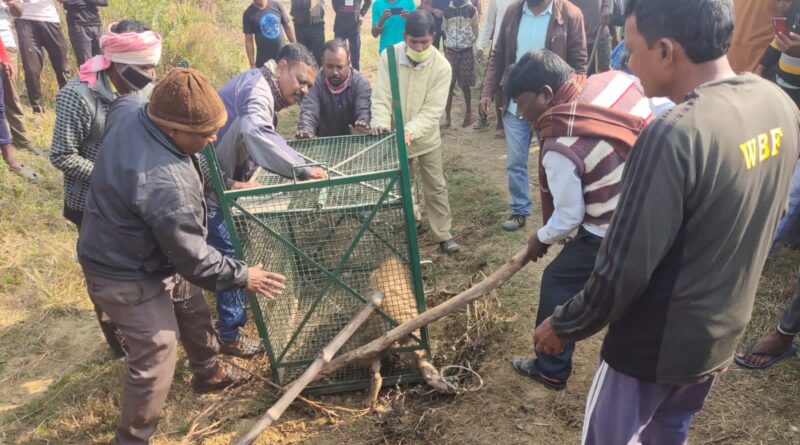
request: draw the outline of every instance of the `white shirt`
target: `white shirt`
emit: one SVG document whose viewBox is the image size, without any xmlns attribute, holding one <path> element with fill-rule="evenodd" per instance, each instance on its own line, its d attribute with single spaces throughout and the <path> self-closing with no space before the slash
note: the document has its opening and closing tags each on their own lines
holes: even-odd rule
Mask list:
<svg viewBox="0 0 800 445">
<path fill-rule="evenodd" d="M 489 45 L 489 40 L 491 36 L 492 48 L 500 35 L 502 20 L 508 7 L 515 0 L 489 0 L 486 13 L 485 12 L 476 43 L 476 49 L 481 49 L 486 50 Z"/>
<path fill-rule="evenodd" d="M 55 3 L 55 0 L 20 0 L 22 11 L 21 19 L 54 23 L 60 23 L 60 19 L 58 13 Z"/>
<path fill-rule="evenodd" d="M 588 232 L 600 237 L 605 237 L 606 230 L 596 225 L 588 223 L 583 223 L 585 218 L 585 204 L 582 183 L 575 164 L 565 156 L 555 151 L 547 151 L 542 160 L 545 171 L 550 192 L 553 198 L 554 211 L 547 224 L 538 230 L 537 235 L 540 241 L 545 244 L 552 244 L 565 238 L 577 228 L 582 225 Z"/>
<path fill-rule="evenodd" d="M 0 39 L 5 47 L 13 49 L 17 47 L 11 27 L 13 21 L 13 17 L 10 12 L 8 5 L 4 3 L 0 3 Z"/>
</svg>

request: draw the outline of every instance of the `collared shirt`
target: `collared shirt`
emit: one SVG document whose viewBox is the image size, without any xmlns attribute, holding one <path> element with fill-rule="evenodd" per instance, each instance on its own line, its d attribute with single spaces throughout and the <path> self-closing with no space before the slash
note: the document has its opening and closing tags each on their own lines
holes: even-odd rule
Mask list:
<svg viewBox="0 0 800 445">
<path fill-rule="evenodd" d="M 536 16 L 526 4 L 522 9 L 522 15 L 517 36 L 516 55 L 515 60 L 519 60 L 525 54 L 530 51 L 545 48 L 548 27 L 552 16 L 553 6 L 553 1 L 549 0 L 549 4 L 545 11 Z M 516 115 L 517 105 L 512 99 L 509 103 L 508 110 L 512 115 Z"/>
</svg>

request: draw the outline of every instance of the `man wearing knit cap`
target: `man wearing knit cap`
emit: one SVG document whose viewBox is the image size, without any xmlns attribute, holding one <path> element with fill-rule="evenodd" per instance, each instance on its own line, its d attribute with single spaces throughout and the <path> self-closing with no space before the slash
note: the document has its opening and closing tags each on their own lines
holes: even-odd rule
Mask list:
<svg viewBox="0 0 800 445">
<path fill-rule="evenodd" d="M 221 389 L 244 381 L 244 374 L 219 363 L 210 312 L 199 286 L 208 290 L 245 288 L 271 299 L 285 288 L 283 277 L 226 257 L 206 244 L 206 217 L 201 170 L 196 154 L 216 139 L 216 133 L 226 120 L 224 105 L 208 81 L 195 69 L 174 69 L 154 88 L 150 104 L 140 95 L 129 94 L 115 101 L 109 110 L 102 148 L 94 164 L 78 244 L 78 255 L 92 300 L 112 319 L 124 336 L 128 347 L 128 372 L 124 379 L 120 417 L 112 444 L 147 444 L 157 425 L 174 373 L 178 337 L 186 349 L 192 374 L 194 390 L 201 393 Z"/>
<path fill-rule="evenodd" d="M 257 185 L 248 182 L 257 166 L 288 178 L 296 177 L 301 180 L 325 178 L 325 170 L 303 166 L 308 163 L 277 133 L 277 111 L 300 102 L 314 83 L 317 75 L 317 67 L 313 57 L 308 49 L 298 44 L 287 44 L 281 48 L 277 62 L 269 61 L 261 68 L 252 69 L 235 77 L 218 91 L 228 114 L 228 120 L 218 134 L 219 142 L 214 149 L 227 188 L 234 189 Z M 242 357 L 251 357 L 264 349 L 262 343 L 258 340 L 241 336 L 239 330 L 247 322 L 245 296 L 241 290 L 217 292 L 218 333 L 222 353 Z M 206 185 L 205 193 L 208 210 L 209 231 L 208 242 L 226 256 L 235 259 L 235 253 L 231 240 L 230 233 L 218 204 L 218 199 L 210 181 Z"/>
<path fill-rule="evenodd" d="M 142 23 L 132 20 L 125 20 L 111 25 L 110 32 L 100 39 L 104 54 L 90 59 L 80 69 L 80 77 L 71 81 L 58 93 L 56 101 L 56 119 L 49 159 L 64 174 L 64 217 L 80 228 L 91 173 L 102 142 L 102 137 L 108 107 L 120 94 L 135 93 L 149 95 L 155 68 L 159 62 L 161 53 L 161 37 Z M 96 307 L 102 330 L 112 350 L 119 356 L 124 355 L 124 347 L 116 330 L 108 318 Z"/>
</svg>

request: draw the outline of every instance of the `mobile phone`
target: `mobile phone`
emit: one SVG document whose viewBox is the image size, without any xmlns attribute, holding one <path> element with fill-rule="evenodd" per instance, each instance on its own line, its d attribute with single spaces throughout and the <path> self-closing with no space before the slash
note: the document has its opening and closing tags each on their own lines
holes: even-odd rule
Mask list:
<svg viewBox="0 0 800 445">
<path fill-rule="evenodd" d="M 775 17 L 770 20 L 772 20 L 772 24 L 776 34 L 782 34 L 785 36 L 789 36 L 789 31 L 787 19 L 784 17 Z"/>
<path fill-rule="evenodd" d="M 394 15 L 399 15 L 403 12 L 403 8 L 401 7 L 397 8 L 390 8 L 391 14 Z"/>
</svg>

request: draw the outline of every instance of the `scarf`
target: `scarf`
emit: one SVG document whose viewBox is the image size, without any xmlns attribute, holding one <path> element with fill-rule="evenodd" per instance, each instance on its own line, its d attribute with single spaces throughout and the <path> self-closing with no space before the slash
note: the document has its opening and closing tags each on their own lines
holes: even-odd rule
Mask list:
<svg viewBox="0 0 800 445">
<path fill-rule="evenodd" d="M 151 31 L 147 31 L 140 33 L 133 32 L 118 34 L 110 32 L 100 37 L 100 44 L 103 54 L 90 58 L 79 69 L 79 79 L 88 84 L 90 88 L 94 87 L 97 81 L 97 73 L 107 70 L 113 62 L 122 64 L 142 66 L 147 65 L 157 65 L 160 60 L 162 48 L 162 39 L 159 34 Z"/>
<path fill-rule="evenodd" d="M 544 155 L 543 145 L 544 139 L 564 137 L 586 137 L 607 140 L 621 158 L 626 161 L 638 136 L 648 123 L 646 119 L 625 112 L 587 103 L 578 102 L 577 100 L 586 82 L 586 76 L 574 74 L 554 95 L 552 107 L 540 117 L 536 124 L 537 133 L 540 140 L 539 163 L 539 178 L 543 217 L 545 225 L 554 211 L 553 198 L 549 191 L 546 174 L 542 163 Z"/>
<path fill-rule="evenodd" d="M 330 83 L 326 76 L 324 79 L 326 86 L 330 92 L 334 95 L 338 95 L 342 93 L 350 86 L 352 77 L 353 77 L 352 68 L 348 73 L 348 78 L 337 87 Z"/>
<path fill-rule="evenodd" d="M 274 99 L 274 111 L 277 112 L 289 106 L 288 102 L 283 95 L 278 84 L 276 71 L 278 66 L 274 60 L 270 60 L 260 68 L 262 74 L 269 85 Z"/>
</svg>

